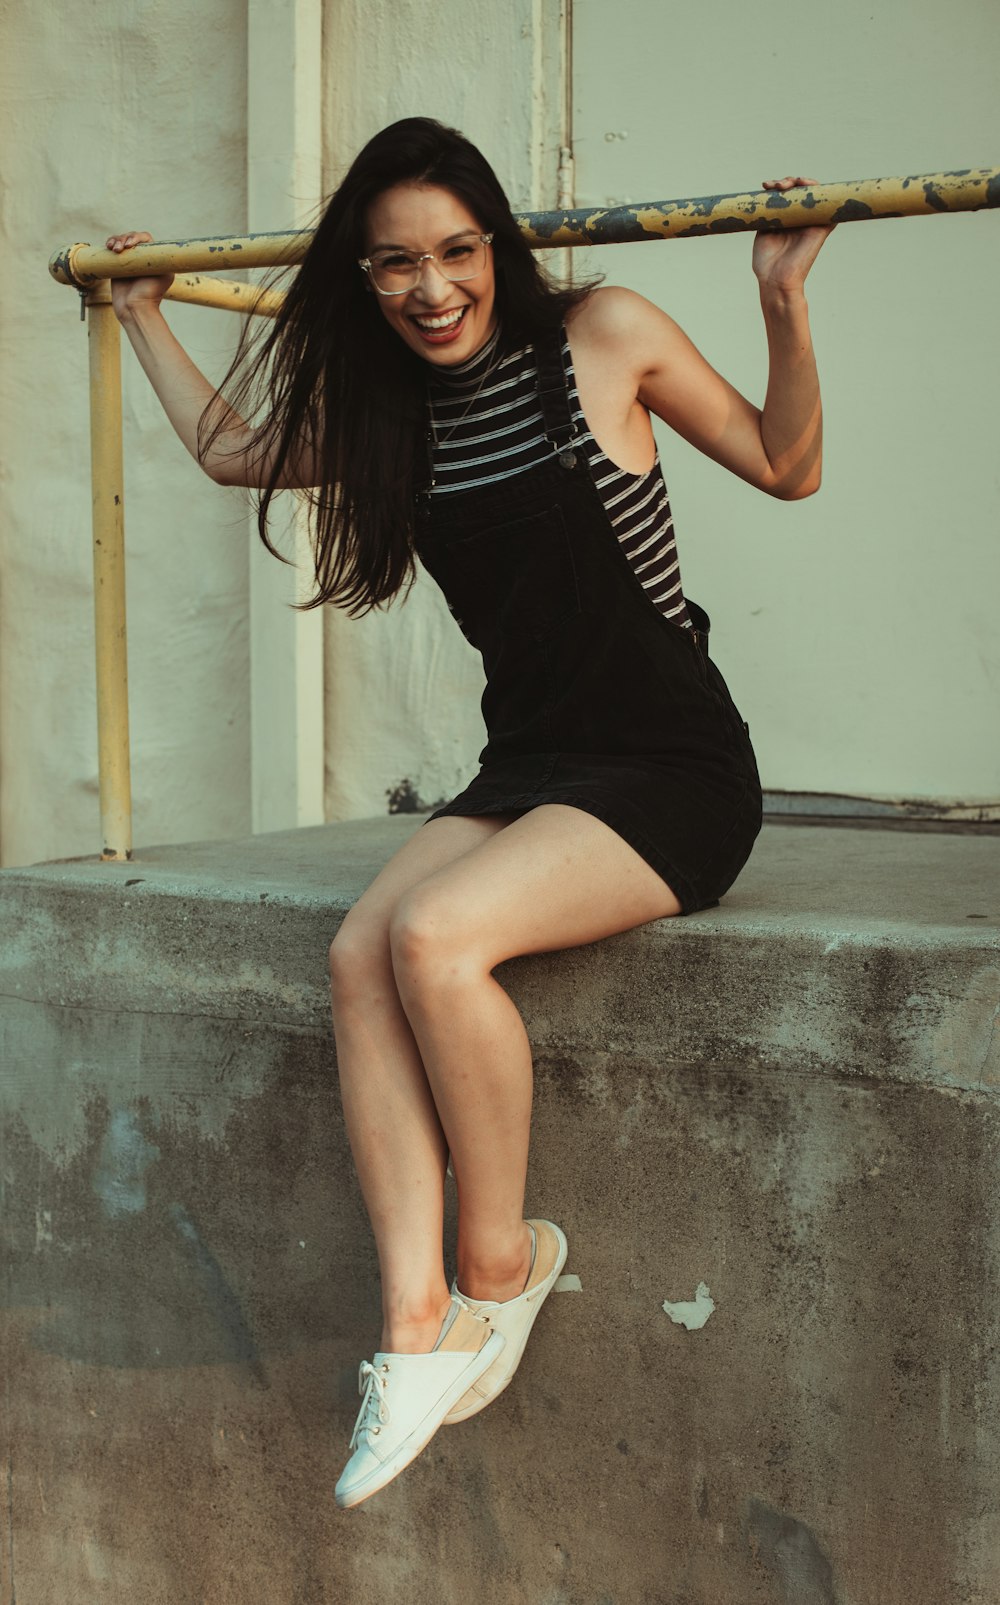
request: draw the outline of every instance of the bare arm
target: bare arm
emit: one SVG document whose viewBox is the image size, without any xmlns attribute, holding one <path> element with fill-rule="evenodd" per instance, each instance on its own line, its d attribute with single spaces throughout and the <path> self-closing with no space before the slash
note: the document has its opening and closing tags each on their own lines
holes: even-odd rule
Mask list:
<svg viewBox="0 0 1000 1605">
<path fill-rule="evenodd" d="M 226 421 L 202 459 L 198 452 L 199 422 L 209 404 L 218 403 L 218 392 L 189 356 L 170 329 L 162 313 L 161 301 L 172 280 L 172 275 L 112 281 L 113 307 L 138 359 L 180 440 L 208 475 L 218 484 L 259 487 L 268 482 L 270 463 L 268 457 L 252 450 L 253 432 L 244 419 L 227 407 L 220 416 Z M 299 452 L 296 464 L 282 472 L 279 488 L 319 483 L 311 454 Z M 151 238 L 148 234 L 134 233 L 110 237 L 107 248 L 118 252 Z"/>
<path fill-rule="evenodd" d="M 588 318 L 588 342 L 605 347 L 609 371 L 624 352 L 631 359 L 630 398 L 657 415 L 701 451 L 754 486 L 784 500 L 805 497 L 819 488 L 821 471 L 822 413 L 804 290 L 805 277 L 830 230 L 816 228 L 755 236 L 753 259 L 768 342 L 769 376 L 763 409 L 754 405 L 712 367 L 673 320 L 639 295 L 623 290 L 603 291 L 592 297 L 594 309 Z M 787 178 L 767 186 L 784 189 L 807 181 Z"/>
</svg>

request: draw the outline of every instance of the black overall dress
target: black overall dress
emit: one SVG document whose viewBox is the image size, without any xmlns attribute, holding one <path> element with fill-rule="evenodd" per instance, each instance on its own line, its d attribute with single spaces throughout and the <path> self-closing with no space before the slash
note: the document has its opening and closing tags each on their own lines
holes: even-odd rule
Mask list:
<svg viewBox="0 0 1000 1605">
<path fill-rule="evenodd" d="M 716 903 L 745 864 L 761 825 L 761 791 L 749 734 L 707 649 L 708 617 L 688 601 L 693 630 L 668 622 L 644 591 L 619 543 L 574 433 L 559 333 L 535 346 L 542 414 L 553 457 L 541 465 L 492 485 L 418 500 L 417 553 L 443 593 L 466 638 L 481 653 L 488 680 L 481 704 L 488 735 L 479 773 L 461 793 L 431 816 L 521 814 L 542 804 L 574 806 L 604 821 L 664 878 L 687 914 Z"/>
</svg>

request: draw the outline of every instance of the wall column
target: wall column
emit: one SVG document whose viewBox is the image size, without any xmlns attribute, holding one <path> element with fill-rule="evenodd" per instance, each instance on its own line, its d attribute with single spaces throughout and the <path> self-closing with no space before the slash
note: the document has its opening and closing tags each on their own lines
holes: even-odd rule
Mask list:
<svg viewBox="0 0 1000 1605">
<path fill-rule="evenodd" d="M 254 523 L 250 527 L 251 778 L 253 831 L 262 832 L 322 822 L 324 755 L 322 614 L 296 612 L 293 604 L 307 593 L 309 551 L 303 512 L 289 498 L 282 548 L 296 558 L 297 568 L 282 566 L 261 547 Z M 248 0 L 247 225 L 249 232 L 278 230 L 311 222 L 321 193 L 321 0 Z"/>
</svg>

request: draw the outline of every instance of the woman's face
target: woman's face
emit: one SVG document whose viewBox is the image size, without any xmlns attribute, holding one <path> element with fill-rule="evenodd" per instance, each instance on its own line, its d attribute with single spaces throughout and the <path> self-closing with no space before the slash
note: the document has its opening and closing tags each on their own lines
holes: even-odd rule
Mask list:
<svg viewBox="0 0 1000 1605">
<path fill-rule="evenodd" d="M 483 345 L 496 328 L 494 267 L 491 247 L 487 247 L 485 267 L 473 278 L 453 282 L 444 277 L 433 260 L 421 262 L 418 285 L 402 294 L 382 295 L 370 286 L 384 318 L 408 345 L 428 361 L 440 367 L 463 363 Z M 367 215 L 366 254 L 393 246 L 419 255 L 434 251 L 457 236 L 486 232 L 480 220 L 451 192 L 441 187 L 405 183 L 383 192 L 372 204 Z"/>
</svg>

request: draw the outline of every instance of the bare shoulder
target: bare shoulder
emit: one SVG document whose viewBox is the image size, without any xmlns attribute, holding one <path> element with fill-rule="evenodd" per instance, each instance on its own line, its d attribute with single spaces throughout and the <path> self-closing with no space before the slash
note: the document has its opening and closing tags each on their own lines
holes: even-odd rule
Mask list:
<svg viewBox="0 0 1000 1605">
<path fill-rule="evenodd" d="M 673 319 L 645 297 L 624 287 L 603 286 L 598 288 L 571 314 L 568 325 L 572 345 L 584 352 L 606 356 L 613 351 L 618 359 L 641 372 L 647 369 L 653 352 L 681 332 Z"/>
</svg>

